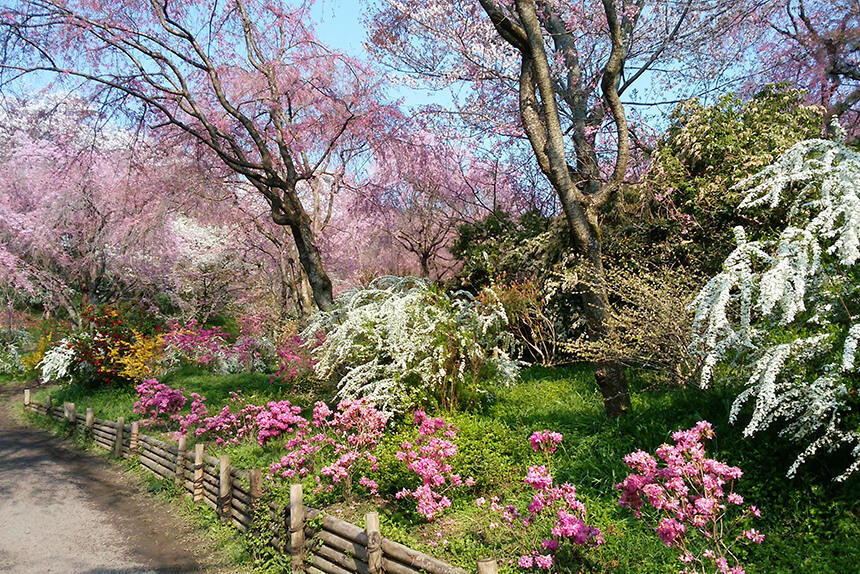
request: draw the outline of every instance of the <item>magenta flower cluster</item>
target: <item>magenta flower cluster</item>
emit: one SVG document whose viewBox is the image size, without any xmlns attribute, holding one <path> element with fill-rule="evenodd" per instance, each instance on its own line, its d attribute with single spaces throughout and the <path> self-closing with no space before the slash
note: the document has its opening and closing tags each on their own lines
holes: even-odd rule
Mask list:
<svg viewBox="0 0 860 574">
<path fill-rule="evenodd" d="M 155 379 L 145 379 L 135 387 L 138 398 L 133 407 L 133 412 L 146 416 L 148 418 L 141 421 L 144 425 L 153 424 L 165 419 L 173 419 L 177 417 L 179 411 L 183 408 L 187 401 L 182 390 L 173 389 Z"/>
<path fill-rule="evenodd" d="M 385 430 L 388 417 L 376 409 L 374 403 L 364 400 L 343 400 L 337 406 L 337 411 L 332 411 L 324 402 L 316 402 L 311 422 L 292 419 L 292 436 L 285 444 L 288 453 L 270 467 L 271 474 L 285 478 L 305 477 L 319 470 L 315 478 L 318 486 L 315 492 L 325 491 L 332 492 L 340 484 L 347 499 L 351 499 L 354 476 L 362 466 L 360 462 L 364 460 L 371 471 L 379 469 L 374 451 Z M 361 476 L 358 482 L 374 495 L 378 493 L 378 484 L 366 476 Z"/>
<path fill-rule="evenodd" d="M 324 342 L 324 334 L 320 332 L 310 347 L 300 335 L 293 335 L 288 337 L 275 349 L 278 357 L 278 369 L 273 377 L 285 382 L 310 375 L 316 362 L 312 356 L 312 348 L 316 348 Z"/>
<path fill-rule="evenodd" d="M 546 430 L 544 431 L 537 431 L 532 434 L 530 438 L 530 443 L 533 450 L 537 452 L 539 451 L 548 454 L 553 454 L 561 443 L 563 438 L 562 433 Z"/>
<path fill-rule="evenodd" d="M 192 431 L 195 436 L 208 438 L 220 445 L 227 443 L 235 444 L 248 436 L 253 436 L 257 428 L 256 421 L 259 414 L 265 410 L 263 407 L 247 403 L 241 395 L 241 391 L 230 392 L 229 404 L 224 406 L 219 413 L 210 414 L 205 404 L 206 398 L 196 393 L 191 393 L 192 402 L 190 415 L 179 416 L 180 428 L 180 433 L 185 434 Z"/>
<path fill-rule="evenodd" d="M 255 436 L 261 447 L 268 441 L 281 435 L 294 432 L 296 425 L 302 427 L 307 423 L 300 415 L 301 410 L 287 401 L 270 401 L 264 407 L 248 403 L 241 395 L 241 391 L 230 392 L 229 404 L 224 406 L 219 412 L 211 414 L 206 405 L 206 398 L 196 393 L 191 393 L 191 413 L 183 415 L 175 415 L 171 417 L 179 422 L 180 434 L 192 433 L 197 437 L 207 437 L 218 444 L 237 443 L 246 437 Z"/>
<path fill-rule="evenodd" d="M 474 486 L 475 480 L 471 477 L 465 479 L 453 472 L 453 468 L 448 461 L 457 454 L 457 447 L 452 441 L 456 438 L 457 428 L 448 424 L 441 418 L 429 418 L 424 411 L 419 410 L 414 413 L 414 424 L 418 426 L 418 437 L 412 441 L 403 443 L 396 456 L 398 460 L 406 463 L 408 468 L 417 474 L 421 480 L 421 484 L 413 490 L 403 489 L 395 495 L 397 499 L 414 498 L 417 502 L 417 511 L 430 522 L 451 505 L 451 499 L 446 495 L 451 489 L 463 486 Z"/>
<path fill-rule="evenodd" d="M 522 569 L 550 570 L 553 566 L 556 554 L 566 546 L 596 546 L 604 543 L 601 530 L 586 523 L 586 508 L 583 502 L 577 499 L 575 486 L 569 483 L 555 485 L 551 469 L 551 456 L 561 444 L 563 437 L 561 433 L 546 430 L 533 432 L 529 440 L 533 451 L 543 453 L 548 464 L 530 466 L 524 481 L 534 492 L 531 500 L 524 513 L 513 505 L 501 505 L 497 497 L 490 498 L 488 508 L 499 519 L 490 523 L 490 528 L 498 528 L 500 524 L 506 527 L 521 546 L 532 550 L 519 556 L 516 563 Z M 482 497 L 475 501 L 477 506 L 487 506 L 487 500 Z"/>
<path fill-rule="evenodd" d="M 646 519 L 642 509 L 650 510 L 648 518 L 657 523 L 655 531 L 665 545 L 681 550 L 679 559 L 686 566 L 679 572 L 686 574 L 716 570 L 721 574 L 744 574 L 744 569 L 731 549 L 738 542 L 762 543 L 764 536 L 755 529 L 741 530 L 741 524 L 749 519 L 760 516 L 760 510 L 752 505 L 744 507 L 744 498 L 734 491 L 734 482 L 743 475 L 741 469 L 706 457 L 704 441 L 714 437 L 712 424 L 701 420 L 693 428 L 672 433 L 674 445 L 664 444 L 657 449 L 655 457 L 641 450 L 624 456 L 624 461 L 634 472 L 615 488 L 621 491 L 620 505 L 630 508 L 637 518 Z"/>
<path fill-rule="evenodd" d="M 265 409 L 258 412 L 255 419 L 258 443 L 263 446 L 270 440 L 285 434 L 291 434 L 297 432 L 304 432 L 308 426 L 307 420 L 301 416 L 301 408 L 291 404 L 288 400 L 275 402 L 268 402 Z"/>
<path fill-rule="evenodd" d="M 261 446 L 280 436 L 292 435 L 286 443 L 287 455 L 271 466 L 271 473 L 285 477 L 304 477 L 318 468 L 317 491 L 326 490 L 331 492 L 337 484 L 342 484 L 346 497 L 351 499 L 353 476 L 361 466 L 359 462 L 366 461 L 371 471 L 379 469 L 374 451 L 387 425 L 387 416 L 376 409 L 373 403 L 363 400 L 345 400 L 337 405 L 337 411 L 332 411 L 324 402 L 316 402 L 311 423 L 301 415 L 301 408 L 286 401 L 270 401 L 264 407 L 248 403 L 241 395 L 241 391 L 231 392 L 229 403 L 216 413 L 210 413 L 206 405 L 206 398 L 197 393 L 191 393 L 191 413 L 182 415 L 178 412 L 188 401 L 182 392 L 150 379 L 137 386 L 139 398 L 134 411 L 150 416 L 152 420 L 177 420 L 182 435 L 190 433 L 213 440 L 218 444 L 237 443 L 248 437 L 254 437 Z M 377 496 L 378 484 L 367 476 L 361 476 L 357 482 Z M 323 484 L 324 477 L 329 484 Z"/>
</svg>

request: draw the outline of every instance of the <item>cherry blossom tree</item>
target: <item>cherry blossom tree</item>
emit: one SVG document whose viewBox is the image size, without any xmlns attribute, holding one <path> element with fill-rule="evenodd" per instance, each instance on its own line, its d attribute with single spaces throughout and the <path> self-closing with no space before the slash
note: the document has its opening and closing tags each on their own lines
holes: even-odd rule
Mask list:
<svg viewBox="0 0 860 574">
<path fill-rule="evenodd" d="M 250 183 L 266 200 L 274 222 L 289 228 L 316 304 L 324 310 L 332 305 L 332 286 L 321 259 L 312 218 L 300 199 L 300 183 L 313 183 L 324 171 L 338 171 L 363 144 L 362 132 L 371 127 L 379 111 L 374 74 L 359 62 L 323 47 L 309 26 L 309 1 L 294 6 L 250 0 L 198 0 L 175 3 L 136 0 L 102 1 L 19 0 L 4 8 L 0 24 L 4 54 L 2 68 L 5 85 L 29 73 L 56 73 L 61 83 L 85 79 L 93 97 L 101 101 L 131 106 L 151 124 L 181 131 L 194 143 L 210 150 L 227 167 Z"/>
<path fill-rule="evenodd" d="M 843 125 L 854 127 L 849 135 L 856 138 L 860 107 L 860 2 L 856 0 L 784 0 L 778 10 L 769 13 L 761 25 L 762 37 L 759 41 L 753 66 L 761 72 L 752 76 L 756 85 L 763 81 L 787 82 L 807 91 L 810 103 L 822 105 L 826 110 L 825 125 L 829 125 L 834 117 L 841 118 Z"/>
<path fill-rule="evenodd" d="M 48 100 L 6 102 L 10 111 L 3 111 L 0 132 L 0 232 L 0 282 L 25 292 L 48 309 L 63 308 L 74 322 L 79 318 L 79 305 L 102 302 L 133 293 L 156 292 L 168 288 L 173 240 L 164 222 L 172 208 L 169 199 L 174 192 L 178 195 L 189 193 L 188 164 L 179 164 L 143 141 L 132 142 L 129 132 L 109 129 L 98 134 L 90 122 L 97 113 L 83 102 L 57 98 Z"/>
<path fill-rule="evenodd" d="M 295 244 L 291 239 L 288 229 L 275 223 L 271 218 L 266 201 L 246 185 L 233 181 L 226 186 L 226 195 L 220 199 L 222 205 L 218 210 L 218 219 L 231 221 L 233 243 L 240 252 L 239 258 L 250 265 L 257 280 L 252 297 L 263 303 L 282 322 L 292 317 L 306 318 L 314 310 L 314 303 L 307 278 L 300 266 Z M 321 192 L 320 178 L 314 187 L 307 186 L 314 208 L 313 222 L 315 234 L 319 239 L 320 247 L 326 267 L 330 268 L 323 232 L 327 228 L 330 215 L 320 213 L 320 204 L 332 209 L 335 191 L 329 190 L 324 202 L 320 200 Z"/>
<path fill-rule="evenodd" d="M 459 134 L 444 131 L 438 126 L 422 125 L 414 119 L 408 125 L 401 127 L 374 146 L 374 162 L 370 169 L 372 174 L 361 186 L 359 192 L 368 202 L 396 245 L 416 259 L 421 277 L 443 277 L 454 264 L 448 249 L 453 242 L 459 225 L 478 220 L 501 210 L 512 213 L 522 213 L 529 203 L 517 187 L 510 169 L 499 159 L 481 153 L 459 138 Z"/>
</svg>

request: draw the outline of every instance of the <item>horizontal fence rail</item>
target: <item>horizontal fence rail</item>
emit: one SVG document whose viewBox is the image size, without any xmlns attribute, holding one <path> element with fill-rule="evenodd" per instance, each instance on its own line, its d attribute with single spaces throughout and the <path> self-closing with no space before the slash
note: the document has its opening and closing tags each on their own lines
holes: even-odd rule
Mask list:
<svg viewBox="0 0 860 574">
<path fill-rule="evenodd" d="M 55 406 L 50 395 L 44 403 L 31 400 L 29 389 L 24 389 L 24 410 L 67 422 L 72 435 L 77 434 L 91 440 L 98 446 L 112 452 L 115 458 L 135 458 L 146 470 L 163 479 L 172 480 L 177 488 L 215 511 L 223 523 L 232 525 L 244 532 L 253 527 L 253 515 L 262 495 L 262 472 L 259 468 L 248 471 L 232 468 L 228 454 L 222 454 L 217 458 L 206 453 L 204 443 L 195 444 L 192 450 L 187 449 L 185 437 L 181 437 L 177 444 L 171 444 L 141 433 L 138 421 L 127 425 L 122 417 L 114 421 L 98 419 L 91 408 L 79 415 L 73 402 Z M 271 545 L 277 550 L 291 557 L 291 571 L 295 573 L 318 574 L 466 574 L 466 570 L 451 565 L 381 536 L 378 513 L 372 512 L 366 515 L 364 528 L 325 514 L 319 510 L 304 505 L 301 484 L 293 484 L 290 490 L 290 505 L 284 508 L 271 501 L 267 510 L 276 523 L 271 532 Z M 497 574 L 498 568 L 494 559 L 477 560 L 477 574 Z M 318 527 L 312 528 L 308 522 L 318 518 Z"/>
</svg>

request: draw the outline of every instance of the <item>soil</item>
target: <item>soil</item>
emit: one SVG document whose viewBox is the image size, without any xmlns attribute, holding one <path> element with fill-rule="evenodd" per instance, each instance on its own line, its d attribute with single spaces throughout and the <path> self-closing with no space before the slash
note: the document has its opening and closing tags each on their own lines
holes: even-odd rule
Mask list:
<svg viewBox="0 0 860 574">
<path fill-rule="evenodd" d="M 244 571 L 238 566 L 226 564 L 199 530 L 188 523 L 169 502 L 145 493 L 142 479 L 134 472 L 112 464 L 100 457 L 86 453 L 50 433 L 27 426 L 22 419 L 20 406 L 25 385 L 20 383 L 0 383 L 0 572 L 20 574 L 69 573 L 81 574 L 228 573 Z"/>
</svg>

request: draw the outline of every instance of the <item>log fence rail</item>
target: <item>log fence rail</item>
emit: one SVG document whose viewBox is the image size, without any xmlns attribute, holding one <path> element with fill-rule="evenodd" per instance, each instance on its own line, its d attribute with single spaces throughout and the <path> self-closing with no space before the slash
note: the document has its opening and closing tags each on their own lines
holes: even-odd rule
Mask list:
<svg viewBox="0 0 860 574">
<path fill-rule="evenodd" d="M 30 390 L 24 389 L 24 406 L 27 411 L 66 421 L 70 432 L 79 434 L 112 453 L 115 458 L 136 458 L 145 469 L 162 478 L 173 481 L 177 488 L 213 509 L 224 523 L 230 523 L 242 532 L 251 528 L 254 508 L 263 494 L 261 469 L 242 470 L 231 467 L 229 455 L 223 454 L 218 458 L 205 453 L 205 444 L 197 443 L 190 452 L 183 437 L 174 445 L 141 433 L 138 421 L 126 425 L 123 417 L 110 421 L 95 418 L 93 408 L 87 408 L 84 416 L 78 413 L 73 402 L 54 407 L 50 394 L 44 403 L 32 400 Z M 269 502 L 270 515 L 281 518 L 282 532 L 272 532 L 272 543 L 277 550 L 291 556 L 291 573 L 297 574 L 468 574 L 463 570 L 381 536 L 378 513 L 367 513 L 363 528 L 304 505 L 301 484 L 292 484 L 290 490 L 290 503 L 285 509 Z M 497 574 L 498 568 L 495 559 L 481 559 L 476 564 L 477 574 Z M 319 518 L 315 529 L 308 522 Z"/>
</svg>

